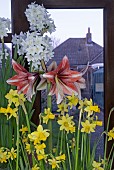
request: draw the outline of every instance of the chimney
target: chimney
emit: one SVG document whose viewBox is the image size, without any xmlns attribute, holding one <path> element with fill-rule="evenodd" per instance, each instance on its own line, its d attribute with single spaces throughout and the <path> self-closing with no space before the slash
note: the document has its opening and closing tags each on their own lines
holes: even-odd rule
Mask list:
<svg viewBox="0 0 114 170">
<path fill-rule="evenodd" d="M 86 35 L 86 42 L 88 45 L 92 44 L 92 34 L 90 32 L 90 27 L 88 27 L 88 33 Z"/>
</svg>

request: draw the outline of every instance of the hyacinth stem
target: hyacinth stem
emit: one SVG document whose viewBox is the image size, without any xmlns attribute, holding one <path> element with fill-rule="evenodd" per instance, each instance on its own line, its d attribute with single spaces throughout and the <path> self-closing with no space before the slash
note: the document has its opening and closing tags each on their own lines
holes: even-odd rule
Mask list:
<svg viewBox="0 0 114 170">
<path fill-rule="evenodd" d="M 2 43 L 2 51 L 3 55 L 2 62 L 2 71 L 3 79 L 4 81 L 5 69 L 5 57 L 4 44 L 4 39 L 1 39 Z"/>
<path fill-rule="evenodd" d="M 81 120 L 82 114 L 82 110 L 80 110 L 79 118 L 78 127 L 77 138 L 76 149 L 76 153 L 75 166 L 75 170 L 78 170 L 78 164 L 79 150 L 79 145 L 80 131 Z"/>
<path fill-rule="evenodd" d="M 52 152 L 52 122 L 53 121 L 49 120 L 47 125 L 50 132 L 50 136 L 48 138 L 48 151 L 51 152 Z M 47 95 L 47 104 L 47 108 L 51 108 L 49 109 L 52 110 L 52 107 L 51 96 Z M 47 85 L 47 94 L 49 93 L 51 85 L 49 82 Z"/>
<path fill-rule="evenodd" d="M 16 119 L 17 129 L 17 153 L 16 166 L 16 170 L 18 170 L 19 166 L 18 167 L 19 163 L 19 117 L 18 114 Z"/>
</svg>

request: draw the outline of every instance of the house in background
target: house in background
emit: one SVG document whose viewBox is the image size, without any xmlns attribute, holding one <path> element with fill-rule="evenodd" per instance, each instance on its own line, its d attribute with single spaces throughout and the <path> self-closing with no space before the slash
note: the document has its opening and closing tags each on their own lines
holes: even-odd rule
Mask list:
<svg viewBox="0 0 114 170">
<path fill-rule="evenodd" d="M 48 66 L 52 61 L 56 61 L 58 65 L 59 64 L 64 56 L 66 55 L 69 59 L 71 69 L 73 70 L 77 70 L 79 71 L 85 68 L 86 67 L 88 62 L 89 62 L 89 67 L 87 72 L 84 76 L 84 77 L 86 80 L 86 89 L 82 90 L 82 97 L 86 97 L 88 98 L 92 97 L 93 79 L 93 72 L 97 70 L 99 67 L 103 66 L 103 47 L 92 41 L 92 35 L 90 32 L 90 28 L 88 28 L 88 33 L 87 33 L 85 38 L 70 38 L 65 41 L 53 50 L 54 52 L 54 58 L 53 58 L 48 62 Z"/>
</svg>

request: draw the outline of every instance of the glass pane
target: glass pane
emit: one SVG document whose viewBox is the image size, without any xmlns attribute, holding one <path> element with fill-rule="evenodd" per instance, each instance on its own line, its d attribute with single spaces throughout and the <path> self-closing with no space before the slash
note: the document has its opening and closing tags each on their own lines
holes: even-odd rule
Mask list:
<svg viewBox="0 0 114 170">
<path fill-rule="evenodd" d="M 103 76 L 104 72 L 103 45 L 104 47 L 103 40 L 103 9 L 51 9 L 47 11 L 51 14 L 51 18 L 55 21 L 56 30 L 55 32 L 51 34 L 51 36 L 54 46 L 54 58 L 51 60 L 55 60 L 58 65 L 66 54 L 69 59 L 71 70 L 77 70 L 79 71 L 85 68 L 87 64 L 87 62 L 89 62 L 89 66 L 88 70 L 84 76 L 84 77 L 86 81 L 86 89 L 81 90 L 82 94 L 82 99 L 87 98 L 88 100 L 92 99 L 94 103 L 98 105 L 99 106 L 101 111 L 98 115 L 99 119 L 100 120 L 104 122 L 104 81 Z M 97 159 L 100 152 L 102 158 L 104 147 L 104 140 L 102 137 L 98 146 L 96 155 Z M 46 105 L 45 99 L 46 94 L 43 90 L 42 95 L 42 112 Z M 57 109 L 56 100 L 55 96 L 52 97 L 53 105 L 53 112 L 56 112 Z M 101 135 L 101 134 L 104 130 L 104 126 L 97 128 L 97 137 Z M 93 132 L 92 137 L 92 145 L 96 137 L 96 133 L 94 134 Z M 73 112 L 69 114 L 71 114 L 75 117 L 76 113 L 75 115 L 76 108 L 74 108 Z M 49 64 L 53 61 L 51 61 L 47 64 Z"/>
<path fill-rule="evenodd" d="M 1 0 L 0 3 L 0 17 L 3 17 L 11 19 L 11 0 L 4 0 L 6 1 Z"/>
<path fill-rule="evenodd" d="M 0 3 L 0 17 L 9 18 L 11 21 L 11 0 L 3 0 L 5 1 L 1 0 Z M 9 32 L 11 32 L 10 30 Z"/>
</svg>

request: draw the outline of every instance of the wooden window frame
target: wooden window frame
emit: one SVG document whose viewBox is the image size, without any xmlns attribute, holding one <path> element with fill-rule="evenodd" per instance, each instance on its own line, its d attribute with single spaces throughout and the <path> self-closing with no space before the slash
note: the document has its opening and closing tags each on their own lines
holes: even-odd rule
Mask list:
<svg viewBox="0 0 114 170">
<path fill-rule="evenodd" d="M 104 120 L 105 126 L 106 128 L 109 113 L 110 109 L 114 106 L 114 1 L 112 0 L 55 0 L 57 1 L 51 0 L 35 0 L 37 4 L 42 4 L 48 9 L 80 9 L 78 8 L 84 9 L 88 9 L 103 8 L 104 10 L 104 107 L 105 113 Z M 24 32 L 28 30 L 28 23 L 24 14 L 25 8 L 26 10 L 27 5 L 35 1 L 30 0 L 26 0 L 22 1 L 18 0 L 11 0 L 11 7 L 12 27 L 12 34 L 19 33 L 22 31 Z M 36 100 L 35 107 L 36 108 L 37 108 L 34 119 L 38 119 L 38 113 L 40 113 L 40 104 L 38 105 L 39 102 L 41 98 L 40 99 L 40 94 L 39 92 Z M 114 123 L 114 115 L 113 113 L 111 119 L 110 124 L 110 128 L 112 128 Z M 5 42 L 10 42 L 11 40 L 11 35 L 10 33 L 8 38 L 6 38 Z M 110 150 L 110 145 L 108 147 Z"/>
</svg>

